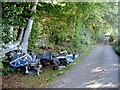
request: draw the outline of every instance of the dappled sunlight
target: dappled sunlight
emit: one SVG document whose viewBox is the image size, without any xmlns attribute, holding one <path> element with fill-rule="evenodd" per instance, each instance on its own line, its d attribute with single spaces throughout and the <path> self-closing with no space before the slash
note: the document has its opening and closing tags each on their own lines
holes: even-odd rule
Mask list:
<svg viewBox="0 0 120 90">
<path fill-rule="evenodd" d="M 99 82 L 103 80 L 105 78 L 103 78 L 96 80 L 92 80 L 84 84 L 86 85 L 90 85 L 95 83 L 99 81 Z"/>
<path fill-rule="evenodd" d="M 93 72 L 91 73 L 96 73 L 106 71 L 106 69 L 102 69 L 101 67 L 97 67 L 91 71 Z"/>
<path fill-rule="evenodd" d="M 105 83 L 95 82 L 94 83 L 86 86 L 88 88 L 101 88 L 99 87 L 104 88 L 114 88 L 118 86 L 116 85 L 111 82 L 104 84 Z"/>
<path fill-rule="evenodd" d="M 105 68 L 101 67 L 94 67 L 96 68 L 92 69 L 92 72 L 91 70 L 92 74 L 98 77 L 98 75 L 100 79 L 94 80 L 92 80 L 88 82 L 85 84 L 87 88 L 114 88 L 118 86 L 115 82 L 114 84 L 115 80 L 113 80 L 113 78 L 108 76 L 104 76 L 104 74 L 100 75 L 98 74 L 102 73 L 106 73 L 107 75 L 114 71 L 117 71 L 118 70 L 117 66 L 118 68 L 119 64 L 113 64 L 113 66 L 117 67 L 115 68 L 109 68 L 105 67 L 107 68 L 103 67 Z M 104 81 L 105 81 L 105 82 L 104 83 Z M 108 81 L 110 82 L 107 82 Z"/>
<path fill-rule="evenodd" d="M 114 71 L 118 71 L 118 66 L 119 68 L 120 64 L 113 64 L 114 68 L 110 68 L 106 67 L 102 68 L 104 67 L 97 67 L 93 68 L 91 72 L 94 73 L 101 73 L 99 72 L 104 73 L 102 72 L 107 73 Z"/>
<path fill-rule="evenodd" d="M 111 82 L 106 84 L 105 84 L 101 87 L 113 87 L 113 88 L 118 86 L 116 85 Z"/>
<path fill-rule="evenodd" d="M 113 64 L 113 66 L 120 66 L 119 64 Z"/>
<path fill-rule="evenodd" d="M 90 88 L 98 88 L 102 86 L 102 84 L 98 82 L 94 82 L 94 84 L 88 85 L 85 87 Z"/>
<path fill-rule="evenodd" d="M 118 85 L 110 81 L 111 82 L 102 82 L 105 80 L 112 80 L 112 78 L 104 77 L 105 78 L 101 78 L 96 80 L 87 81 L 89 82 L 85 83 L 85 87 L 88 88 L 114 88 L 118 86 Z"/>
<path fill-rule="evenodd" d="M 120 67 L 120 64 L 113 64 L 113 66 L 115 66 Z"/>
</svg>

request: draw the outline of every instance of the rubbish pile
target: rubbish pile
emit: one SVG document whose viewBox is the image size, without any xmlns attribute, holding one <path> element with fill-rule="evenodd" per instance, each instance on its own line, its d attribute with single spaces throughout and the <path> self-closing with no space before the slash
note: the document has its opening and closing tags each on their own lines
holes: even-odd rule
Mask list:
<svg viewBox="0 0 120 90">
<path fill-rule="evenodd" d="M 26 53 L 22 53 L 22 51 L 20 49 L 16 48 L 13 51 L 12 49 L 6 52 L 5 55 L 5 60 L 9 61 L 9 65 L 13 70 L 17 70 L 17 71 L 21 72 L 21 70 L 26 74 L 30 75 L 30 74 L 34 72 L 35 73 L 39 76 L 42 71 L 42 69 L 49 65 L 52 65 L 52 69 L 55 70 L 60 70 L 67 67 L 68 64 L 74 62 L 74 59 L 80 55 L 81 54 L 68 54 L 67 51 L 63 51 L 55 55 L 52 54 L 52 52 L 48 51 L 42 54 L 38 54 L 33 52 Z"/>
</svg>

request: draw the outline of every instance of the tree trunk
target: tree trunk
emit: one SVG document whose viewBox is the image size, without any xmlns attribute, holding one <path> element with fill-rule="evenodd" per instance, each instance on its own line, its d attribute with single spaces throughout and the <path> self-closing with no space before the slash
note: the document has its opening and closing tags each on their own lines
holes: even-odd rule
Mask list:
<svg viewBox="0 0 120 90">
<path fill-rule="evenodd" d="M 29 19 L 27 27 L 25 31 L 23 41 L 21 45 L 23 53 L 27 53 L 28 44 L 28 40 L 31 32 L 33 21 L 32 19 Z"/>
<path fill-rule="evenodd" d="M 24 27 L 23 27 L 19 29 L 17 38 L 17 42 L 21 43 L 23 38 L 22 39 L 24 32 Z"/>
<path fill-rule="evenodd" d="M 32 17 L 28 20 L 28 24 L 24 34 L 23 41 L 21 45 L 23 53 L 27 53 L 28 45 L 28 40 L 32 29 L 33 21 L 33 17 Z M 35 0 L 35 3 L 33 7 L 32 6 L 32 11 L 35 12 L 36 12 L 36 8 L 38 1 L 39 0 Z"/>
</svg>

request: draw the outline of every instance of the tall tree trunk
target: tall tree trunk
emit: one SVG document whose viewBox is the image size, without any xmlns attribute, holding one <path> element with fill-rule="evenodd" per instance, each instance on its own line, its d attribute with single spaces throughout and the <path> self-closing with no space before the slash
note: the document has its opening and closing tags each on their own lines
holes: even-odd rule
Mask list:
<svg viewBox="0 0 120 90">
<path fill-rule="evenodd" d="M 24 32 L 24 27 L 20 28 L 19 29 L 17 39 L 16 41 L 20 43 L 21 43 L 23 38 L 22 39 Z"/>
<path fill-rule="evenodd" d="M 27 27 L 25 31 L 23 41 L 21 45 L 23 53 L 27 53 L 28 44 L 28 40 L 31 32 L 33 21 L 32 19 L 29 19 Z"/>
<path fill-rule="evenodd" d="M 21 45 L 23 53 L 27 53 L 28 45 L 28 40 L 32 29 L 33 21 L 33 17 L 32 17 L 28 20 L 28 24 L 24 34 L 23 41 Z M 38 1 L 39 0 L 35 0 L 35 3 L 33 7 L 32 6 L 32 11 L 35 12 L 36 12 L 36 9 Z"/>
</svg>

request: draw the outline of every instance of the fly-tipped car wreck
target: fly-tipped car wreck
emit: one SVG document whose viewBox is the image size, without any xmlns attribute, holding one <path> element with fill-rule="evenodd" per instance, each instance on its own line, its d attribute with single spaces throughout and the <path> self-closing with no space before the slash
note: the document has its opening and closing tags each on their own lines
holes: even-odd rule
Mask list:
<svg viewBox="0 0 120 90">
<path fill-rule="evenodd" d="M 45 52 L 41 54 L 35 53 L 34 52 L 24 53 L 18 48 L 19 46 L 17 45 L 17 48 L 8 50 L 5 54 L 5 60 L 8 60 L 9 62 L 9 66 L 13 69 L 19 72 L 22 72 L 29 75 L 31 71 L 31 70 L 35 70 L 37 72 L 34 72 L 38 75 L 40 75 L 40 74 L 42 71 L 42 69 L 49 65 L 52 65 L 52 69 L 55 70 L 57 70 L 64 67 L 64 68 L 67 67 L 68 64 L 74 62 L 74 59 L 79 55 L 74 54 L 70 53 L 72 54 L 68 54 L 67 51 L 63 51 L 58 53 L 59 54 L 53 55 L 52 52 L 48 51 Z"/>
</svg>

